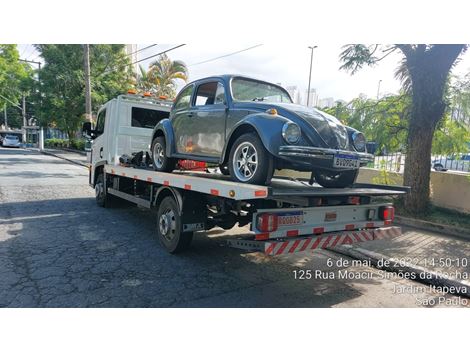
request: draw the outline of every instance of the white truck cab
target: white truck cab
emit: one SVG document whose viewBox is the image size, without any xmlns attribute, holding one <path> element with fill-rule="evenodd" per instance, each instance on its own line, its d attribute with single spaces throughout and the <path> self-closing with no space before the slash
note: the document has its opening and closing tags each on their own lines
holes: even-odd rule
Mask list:
<svg viewBox="0 0 470 352">
<path fill-rule="evenodd" d="M 106 164 L 115 165 L 119 165 L 119 157 L 125 154 L 130 155 L 133 153 L 143 151 L 149 151 L 153 129 L 158 122 L 164 118 L 168 118 L 172 105 L 171 101 L 162 98 L 155 98 L 148 96 L 140 96 L 133 94 L 121 95 L 116 98 L 109 101 L 100 108 L 97 114 L 96 126 L 92 129 L 90 123 L 84 125 L 83 133 L 92 139 L 92 143 L 91 152 L 88 153 L 88 161 L 90 164 L 90 173 L 89 184 L 94 185 L 96 180 L 97 170 L 101 170 Z"/>
</svg>

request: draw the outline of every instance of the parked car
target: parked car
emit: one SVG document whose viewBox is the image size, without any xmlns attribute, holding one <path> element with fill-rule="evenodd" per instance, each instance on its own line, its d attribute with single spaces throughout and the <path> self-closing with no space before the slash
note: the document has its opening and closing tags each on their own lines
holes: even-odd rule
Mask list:
<svg viewBox="0 0 470 352">
<path fill-rule="evenodd" d="M 373 160 L 373 156 L 366 151 L 366 140 L 362 133 L 354 129 L 343 125 L 334 117 L 316 109 L 294 104 L 287 91 L 278 85 L 250 78 L 234 75 L 224 75 L 206 78 L 190 83 L 183 88 L 176 98 L 168 118 L 160 121 L 153 130 L 151 149 L 154 167 L 156 171 L 171 172 L 179 159 L 189 159 L 218 164 L 223 174 L 230 174 L 233 181 L 254 184 L 269 184 L 275 169 L 290 169 L 312 172 L 316 182 L 325 187 L 347 187 L 353 184 L 357 176 L 359 167 Z"/>
<path fill-rule="evenodd" d="M 445 171 L 450 170 L 463 171 L 470 172 L 470 154 L 465 154 L 460 156 L 451 156 L 436 158 L 432 161 L 433 168 L 437 171 Z"/>
<path fill-rule="evenodd" d="M 19 148 L 21 145 L 20 141 L 18 136 L 14 135 L 6 135 L 3 140 L 3 144 L 2 142 L 3 147 L 15 147 Z"/>
</svg>

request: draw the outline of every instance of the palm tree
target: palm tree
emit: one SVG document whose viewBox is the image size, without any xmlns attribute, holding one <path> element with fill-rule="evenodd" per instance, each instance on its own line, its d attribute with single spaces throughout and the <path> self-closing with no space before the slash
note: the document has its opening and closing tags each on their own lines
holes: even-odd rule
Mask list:
<svg viewBox="0 0 470 352">
<path fill-rule="evenodd" d="M 176 92 L 176 80 L 180 79 L 186 82 L 188 78 L 188 70 L 186 65 L 183 61 L 177 60 L 173 61 L 165 54 L 163 54 L 155 61 L 150 64 L 150 68 L 147 72 L 148 80 L 153 83 L 156 95 L 164 95 L 171 98 L 175 96 Z"/>
<path fill-rule="evenodd" d="M 155 93 L 156 90 L 155 85 L 150 79 L 148 72 L 144 69 L 142 65 L 139 65 L 139 69 L 140 73 L 137 77 L 135 84 L 137 90 L 143 92 L 151 92 Z"/>
</svg>

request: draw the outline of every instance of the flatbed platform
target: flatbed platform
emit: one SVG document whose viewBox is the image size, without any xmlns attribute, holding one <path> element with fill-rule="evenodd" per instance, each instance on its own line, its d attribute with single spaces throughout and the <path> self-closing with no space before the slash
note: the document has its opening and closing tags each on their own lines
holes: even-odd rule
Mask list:
<svg viewBox="0 0 470 352">
<path fill-rule="evenodd" d="M 369 184 L 356 184 L 349 188 L 325 188 L 316 184 L 310 185 L 307 180 L 278 177 L 273 178 L 270 186 L 264 186 L 245 184 L 231 181 L 229 177 L 216 173 L 194 172 L 183 171 L 168 173 L 157 172 L 151 169 L 106 165 L 104 170 L 108 173 L 131 178 L 138 180 L 204 193 L 216 196 L 220 196 L 236 200 L 241 200 L 270 198 L 274 199 L 288 197 L 323 197 L 346 196 L 391 196 L 404 194 L 409 192 L 409 187 L 404 187 Z"/>
</svg>

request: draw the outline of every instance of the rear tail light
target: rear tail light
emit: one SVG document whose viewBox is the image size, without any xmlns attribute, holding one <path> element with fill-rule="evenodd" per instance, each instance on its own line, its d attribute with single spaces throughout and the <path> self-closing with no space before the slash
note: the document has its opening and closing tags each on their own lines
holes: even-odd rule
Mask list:
<svg viewBox="0 0 470 352">
<path fill-rule="evenodd" d="M 204 162 L 197 161 L 191 160 L 180 160 L 178 163 L 179 168 L 185 170 L 203 171 L 207 168 L 207 164 Z"/>
<path fill-rule="evenodd" d="M 348 199 L 348 204 L 356 205 L 360 205 L 360 197 L 356 196 L 350 196 Z"/>
<path fill-rule="evenodd" d="M 394 219 L 394 207 L 392 206 L 383 206 L 379 208 L 379 218 L 382 220 L 384 220 L 385 224 L 391 224 Z"/>
<path fill-rule="evenodd" d="M 278 226 L 278 216 L 277 214 L 269 213 L 264 213 L 259 215 L 258 214 L 256 225 L 257 229 L 262 232 L 272 232 L 277 230 Z"/>
</svg>

